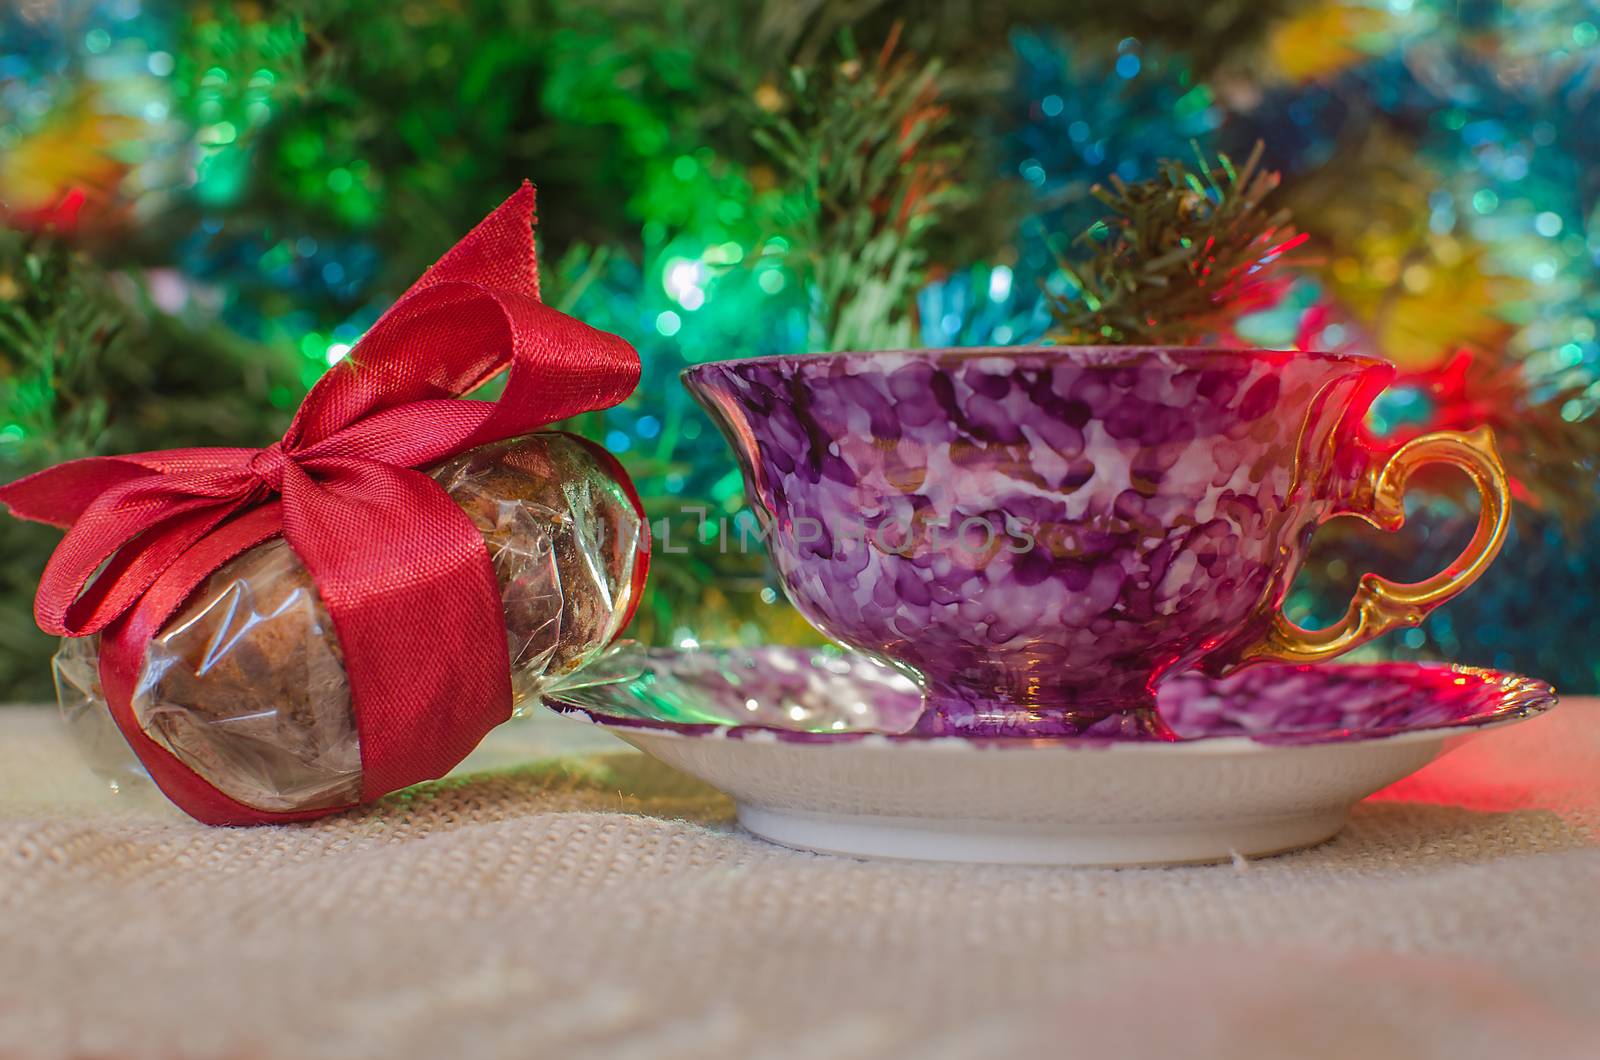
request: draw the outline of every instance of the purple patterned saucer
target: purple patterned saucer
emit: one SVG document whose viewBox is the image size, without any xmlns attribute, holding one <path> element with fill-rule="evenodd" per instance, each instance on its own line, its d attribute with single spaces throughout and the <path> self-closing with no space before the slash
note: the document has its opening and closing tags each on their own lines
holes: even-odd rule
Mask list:
<svg viewBox="0 0 1600 1060">
<path fill-rule="evenodd" d="M 1180 739 L 1169 743 L 1111 737 L 1018 738 L 927 735 L 915 729 L 925 703 L 917 685 L 891 667 L 835 649 L 767 648 L 719 650 L 622 649 L 589 673 L 592 684 L 559 692 L 548 704 L 558 711 L 605 727 L 642 750 L 731 794 L 747 829 L 786 846 L 847 854 L 936 860 L 1101 865 L 1206 861 L 1284 851 L 1326 840 L 1340 828 L 1354 802 L 1418 769 L 1475 732 L 1539 715 L 1557 702 L 1548 684 L 1514 674 L 1441 664 L 1262 665 L 1222 680 L 1191 673 L 1173 678 L 1159 690 L 1159 710 Z"/>
</svg>

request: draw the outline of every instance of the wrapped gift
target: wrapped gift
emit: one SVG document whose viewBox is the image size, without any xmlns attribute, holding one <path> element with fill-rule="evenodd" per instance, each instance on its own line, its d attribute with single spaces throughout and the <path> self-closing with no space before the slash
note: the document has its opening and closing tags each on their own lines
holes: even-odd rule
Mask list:
<svg viewBox="0 0 1600 1060">
<path fill-rule="evenodd" d="M 515 708 L 576 675 L 620 633 L 638 602 L 648 562 L 648 526 L 625 472 L 609 454 L 581 438 L 536 429 L 622 400 L 637 382 L 640 362 L 630 346 L 539 303 L 532 237 L 533 191 L 526 185 L 426 273 L 308 395 L 283 440 L 260 450 L 192 449 L 73 461 L 0 488 L 14 514 L 68 528 L 41 580 L 35 614 L 43 630 L 71 638 L 57 659 L 58 687 L 79 710 L 106 710 L 153 780 L 181 807 L 202 822 L 236 824 L 305 819 L 345 808 L 448 771 Z M 496 402 L 463 399 L 463 395 L 509 368 L 506 387 Z"/>
</svg>

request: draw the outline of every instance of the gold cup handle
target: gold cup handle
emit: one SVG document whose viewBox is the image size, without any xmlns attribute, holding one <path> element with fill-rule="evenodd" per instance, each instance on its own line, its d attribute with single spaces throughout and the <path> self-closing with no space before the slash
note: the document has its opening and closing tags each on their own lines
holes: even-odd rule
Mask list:
<svg viewBox="0 0 1600 1060">
<path fill-rule="evenodd" d="M 1328 659 L 1348 651 L 1394 628 L 1418 626 L 1429 612 L 1469 587 L 1483 572 L 1502 548 L 1510 518 L 1510 490 L 1506 472 L 1487 426 L 1467 432 L 1445 431 L 1422 435 L 1398 447 L 1358 483 L 1349 502 L 1337 514 L 1355 516 L 1382 530 L 1394 531 L 1404 526 L 1404 493 L 1411 474 L 1422 465 L 1435 461 L 1462 469 L 1471 477 L 1481 497 L 1479 517 L 1474 536 L 1459 556 L 1439 574 L 1417 583 L 1398 583 L 1371 573 L 1364 574 L 1344 617 L 1329 627 L 1309 631 L 1284 616 L 1280 604 L 1275 608 L 1267 634 L 1240 654 L 1239 663 L 1271 660 L 1304 663 Z"/>
</svg>

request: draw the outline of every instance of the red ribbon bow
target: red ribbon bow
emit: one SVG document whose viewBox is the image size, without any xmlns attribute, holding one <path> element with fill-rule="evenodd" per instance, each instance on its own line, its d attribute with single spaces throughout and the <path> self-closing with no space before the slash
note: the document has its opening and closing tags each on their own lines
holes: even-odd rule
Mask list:
<svg viewBox="0 0 1600 1060">
<path fill-rule="evenodd" d="M 102 633 L 101 682 L 114 717 L 157 783 L 181 807 L 203 822 L 232 824 L 305 819 L 334 809 L 272 814 L 243 805 L 220 792 L 143 734 L 131 712 L 130 697 L 149 641 L 203 580 L 229 559 L 280 533 L 306 566 L 331 616 L 344 657 L 360 744 L 364 800 L 444 774 L 511 711 L 510 667 L 499 586 L 482 536 L 439 484 L 419 469 L 481 445 L 531 432 L 561 418 L 614 405 L 631 393 L 641 373 L 638 355 L 623 339 L 591 328 L 539 302 L 533 235 L 534 191 L 526 183 L 424 274 L 308 394 L 283 439 L 262 449 L 183 449 L 69 462 L 0 488 L 0 499 L 19 517 L 70 528 L 43 571 L 35 615 L 44 632 L 68 637 Z M 460 398 L 509 366 L 507 386 L 496 403 Z"/>
</svg>

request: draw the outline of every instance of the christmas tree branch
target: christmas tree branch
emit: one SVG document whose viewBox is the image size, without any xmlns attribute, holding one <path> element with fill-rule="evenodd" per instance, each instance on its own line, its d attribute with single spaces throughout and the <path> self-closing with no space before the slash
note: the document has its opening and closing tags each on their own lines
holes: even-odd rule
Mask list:
<svg viewBox="0 0 1600 1060">
<path fill-rule="evenodd" d="M 81 256 L 57 241 L 0 229 L 0 411 L 0 481 L 59 460 L 89 453 L 105 428 L 109 408 L 101 377 L 104 362 L 125 355 L 132 316 L 128 309 L 104 291 L 103 278 Z"/>
<path fill-rule="evenodd" d="M 862 59 L 848 34 L 842 38 L 843 60 L 827 68 L 792 70 L 789 99 L 774 103 L 792 108 L 791 114 L 775 113 L 753 135 L 780 169 L 792 196 L 785 234 L 790 256 L 813 294 L 811 344 L 818 349 L 886 348 L 910 344 L 914 322 L 914 294 L 922 283 L 928 230 L 960 196 L 947 177 L 955 158 L 939 138 L 949 125 L 949 113 L 938 101 L 941 66 L 896 53 L 898 34 L 893 34 L 875 59 Z"/>
<path fill-rule="evenodd" d="M 1212 164 L 1196 146 L 1198 171 L 1176 161 L 1163 162 L 1158 177 L 1130 184 L 1112 176 L 1109 188 L 1097 185 L 1092 192 L 1110 212 L 1075 241 L 1088 250 L 1081 264 L 1060 263 L 1072 290 L 1051 296 L 1055 340 L 1079 344 L 1178 344 L 1227 339 L 1238 316 L 1274 303 L 1286 284 L 1276 273 L 1286 254 L 1305 240 L 1292 229 L 1286 209 L 1270 210 L 1264 202 L 1280 181 L 1277 173 L 1259 168 L 1262 148 L 1259 142 L 1243 165 L 1236 167 L 1225 154 Z"/>
</svg>

